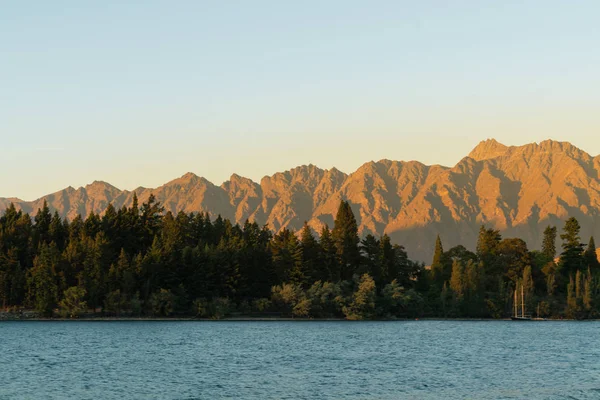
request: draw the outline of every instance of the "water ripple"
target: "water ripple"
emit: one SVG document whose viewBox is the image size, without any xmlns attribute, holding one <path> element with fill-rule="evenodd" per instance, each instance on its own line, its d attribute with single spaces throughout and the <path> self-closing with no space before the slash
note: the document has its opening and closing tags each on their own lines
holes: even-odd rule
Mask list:
<svg viewBox="0 0 600 400">
<path fill-rule="evenodd" d="M 565 399 L 600 399 L 600 323 L 550 322 L 542 323 L 422 321 L 416 322 L 150 322 L 0 322 L 0 399 L 193 399 Z"/>
</svg>

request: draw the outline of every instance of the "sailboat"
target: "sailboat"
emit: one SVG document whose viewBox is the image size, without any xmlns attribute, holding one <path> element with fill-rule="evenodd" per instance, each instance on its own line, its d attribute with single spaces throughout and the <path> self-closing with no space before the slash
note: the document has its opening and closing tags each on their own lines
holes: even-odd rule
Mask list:
<svg viewBox="0 0 600 400">
<path fill-rule="evenodd" d="M 511 318 L 511 320 L 518 321 L 531 321 L 532 317 L 529 315 L 525 314 L 525 307 L 524 294 L 523 285 L 521 285 L 521 313 L 519 314 L 518 300 L 517 289 L 515 289 L 514 294 L 514 314 Z"/>
</svg>

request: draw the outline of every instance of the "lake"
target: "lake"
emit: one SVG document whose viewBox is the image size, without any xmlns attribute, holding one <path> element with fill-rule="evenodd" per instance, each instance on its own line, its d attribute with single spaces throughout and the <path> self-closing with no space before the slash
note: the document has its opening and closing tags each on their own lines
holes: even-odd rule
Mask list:
<svg viewBox="0 0 600 400">
<path fill-rule="evenodd" d="M 203 322 L 84 322 L 58 322 L 0 322 L 0 399 L 342 399 L 600 399 L 600 322 L 428 321 L 388 322 Z"/>
</svg>

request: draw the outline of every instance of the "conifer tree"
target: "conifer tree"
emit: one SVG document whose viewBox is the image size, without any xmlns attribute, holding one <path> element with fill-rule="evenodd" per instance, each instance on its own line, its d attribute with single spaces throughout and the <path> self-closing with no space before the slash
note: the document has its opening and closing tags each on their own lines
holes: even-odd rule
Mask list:
<svg viewBox="0 0 600 400">
<path fill-rule="evenodd" d="M 320 280 L 325 280 L 328 278 L 328 274 L 323 271 L 322 259 L 320 246 L 307 222 L 305 222 L 300 235 L 304 268 L 308 280 L 311 284 Z"/>
<path fill-rule="evenodd" d="M 388 235 L 384 234 L 380 239 L 379 260 L 379 277 L 375 280 L 376 284 L 383 285 L 384 282 L 390 282 L 393 280 L 398 279 L 398 270 L 396 262 L 396 252 Z"/>
<path fill-rule="evenodd" d="M 594 237 L 592 236 L 586 249 L 584 253 L 584 267 L 589 268 L 592 273 L 597 275 L 600 271 L 600 263 L 598 259 Z"/>
<path fill-rule="evenodd" d="M 563 251 L 560 258 L 560 266 L 562 271 L 567 275 L 576 273 L 576 271 L 581 270 L 583 266 L 583 245 L 580 240 L 580 225 L 576 218 L 572 217 L 566 221 L 561 238 L 563 241 L 562 247 Z"/>
<path fill-rule="evenodd" d="M 380 242 L 373 234 L 369 234 L 361 241 L 360 248 L 362 255 L 363 260 L 362 264 L 362 268 L 360 269 L 360 273 L 368 273 L 374 278 L 377 283 L 381 276 L 379 256 L 380 250 Z"/>
<path fill-rule="evenodd" d="M 342 200 L 338 209 L 332 233 L 332 238 L 334 242 L 340 270 L 340 278 L 343 280 L 351 280 L 354 273 L 360 265 L 360 254 L 358 246 L 360 241 L 358 235 L 358 229 L 356 220 L 349 203 Z"/>
<path fill-rule="evenodd" d="M 557 253 L 556 248 L 557 228 L 554 226 L 547 226 L 544 231 L 543 237 L 542 252 L 547 258 L 547 262 L 553 261 L 555 258 Z"/>
<path fill-rule="evenodd" d="M 49 241 L 54 242 L 57 246 L 60 251 L 64 250 L 65 245 L 67 238 L 68 233 L 65 228 L 63 221 L 60 217 L 56 210 L 52 218 L 48 230 L 48 237 Z"/>
<path fill-rule="evenodd" d="M 44 199 L 42 208 L 37 210 L 38 211 L 34 219 L 35 225 L 35 229 L 34 246 L 36 247 L 42 244 L 49 244 L 51 240 L 50 239 L 50 225 L 52 220 L 52 216 L 47 203 Z"/>
<path fill-rule="evenodd" d="M 289 272 L 289 281 L 293 284 L 302 286 L 306 286 L 308 283 L 307 271 L 305 270 L 305 266 L 303 258 L 303 249 L 298 239 L 295 234 L 288 235 L 287 247 L 290 257 L 291 264 L 291 268 Z"/>
<path fill-rule="evenodd" d="M 324 225 L 320 234 L 320 246 L 322 250 L 323 264 L 322 272 L 323 276 L 328 275 L 326 280 L 336 282 L 340 280 L 340 269 L 337 261 L 335 244 L 330 230 L 327 225 Z"/>
<path fill-rule="evenodd" d="M 48 245 L 43 244 L 38 255 L 34 261 L 33 268 L 29 270 L 27 282 L 28 286 L 28 296 L 30 302 L 38 312 L 45 316 L 51 316 L 53 308 L 56 306 L 58 300 L 59 288 L 57 281 L 58 275 L 57 273 L 60 260 L 60 255 L 55 244 Z"/>
<path fill-rule="evenodd" d="M 490 229 L 486 229 L 485 226 L 481 226 L 477 244 L 477 256 L 482 263 L 485 271 L 486 279 L 486 289 L 490 291 L 494 290 L 497 286 L 498 279 L 503 275 L 503 267 L 497 256 L 499 246 L 502 239 L 499 230 Z"/>
</svg>

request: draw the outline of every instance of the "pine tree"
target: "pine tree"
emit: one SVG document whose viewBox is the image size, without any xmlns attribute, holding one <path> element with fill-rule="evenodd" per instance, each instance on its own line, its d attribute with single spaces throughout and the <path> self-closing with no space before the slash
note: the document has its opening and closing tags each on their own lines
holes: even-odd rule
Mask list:
<svg viewBox="0 0 600 400">
<path fill-rule="evenodd" d="M 527 244 L 521 239 L 517 238 L 503 239 L 498 246 L 496 260 L 497 264 L 504 272 L 505 277 L 514 283 L 520 279 L 526 266 L 531 265 L 531 255 L 527 247 Z"/>
<path fill-rule="evenodd" d="M 289 229 L 285 228 L 281 230 L 281 231 L 274 235 L 269 247 L 271 252 L 275 278 L 276 283 L 287 283 L 290 279 L 290 274 L 295 265 L 293 256 L 290 252 L 291 248 L 290 244 L 291 238 L 294 234 Z"/>
<path fill-rule="evenodd" d="M 354 273 L 360 265 L 360 254 L 358 246 L 360 241 L 358 235 L 358 229 L 356 220 L 349 203 L 346 201 L 341 201 L 336 217 L 332 233 L 332 237 L 335 245 L 338 261 L 340 268 L 340 276 L 341 280 L 351 280 Z"/>
<path fill-rule="evenodd" d="M 560 266 L 562 271 L 567 275 L 574 274 L 583 267 L 583 259 L 582 255 L 583 251 L 583 245 L 580 240 L 580 225 L 576 218 L 572 217 L 566 221 L 561 238 L 563 241 L 562 247 L 563 251 L 560 258 Z"/>
<path fill-rule="evenodd" d="M 49 245 L 43 244 L 38 255 L 34 261 L 33 268 L 29 270 L 27 280 L 29 301 L 39 313 L 45 316 L 51 316 L 53 308 L 56 306 L 58 300 L 59 288 L 57 281 L 58 275 L 57 273 L 60 261 L 60 255 L 57 248 L 54 244 Z"/>
<path fill-rule="evenodd" d="M 48 237 L 50 241 L 55 243 L 60 251 L 64 250 L 68 234 L 65 228 L 63 221 L 60 217 L 57 211 L 55 211 L 50 223 L 48 231 Z"/>
<path fill-rule="evenodd" d="M 327 279 L 324 280 L 336 282 L 340 280 L 340 269 L 337 261 L 335 244 L 330 231 L 327 225 L 324 225 L 320 234 L 320 246 L 322 250 L 323 263 L 322 272 L 323 276 L 327 275 Z"/>
<path fill-rule="evenodd" d="M 376 282 L 381 282 L 381 277 L 382 275 L 380 263 L 380 241 L 371 234 L 369 234 L 361 241 L 361 245 L 360 247 L 363 259 L 362 267 L 359 272 L 363 274 L 367 273 L 374 278 Z"/>
<path fill-rule="evenodd" d="M 584 267 L 586 267 L 592 271 L 592 273 L 597 275 L 600 271 L 600 263 L 598 259 L 594 237 L 592 236 L 586 249 L 583 256 Z"/>
<path fill-rule="evenodd" d="M 320 280 L 326 280 L 328 277 L 327 271 L 323 271 L 321 248 L 312 231 L 312 230 L 305 221 L 301 234 L 301 243 L 304 269 L 306 272 L 307 278 L 309 283 L 313 283 Z"/>
<path fill-rule="evenodd" d="M 288 236 L 287 247 L 290 256 L 291 266 L 289 273 L 289 281 L 293 284 L 302 286 L 306 287 L 308 282 L 307 273 L 304 262 L 303 257 L 303 249 L 298 239 L 294 233 Z"/>
<path fill-rule="evenodd" d="M 52 220 L 52 216 L 47 203 L 44 199 L 42 209 L 39 209 L 34 219 L 35 225 L 34 230 L 35 234 L 34 239 L 34 246 L 36 247 L 42 244 L 49 244 L 51 240 L 50 239 L 50 225 Z"/>
<path fill-rule="evenodd" d="M 378 256 L 380 276 L 375 280 L 376 284 L 383 285 L 384 282 L 390 282 L 395 279 L 398 279 L 398 269 L 396 263 L 396 254 L 390 238 L 386 233 L 380 238 L 379 258 Z"/>
<path fill-rule="evenodd" d="M 477 245 L 477 256 L 482 263 L 485 271 L 486 279 L 486 289 L 492 291 L 496 289 L 498 280 L 504 273 L 503 266 L 497 256 L 499 246 L 501 242 L 502 238 L 498 230 L 488 229 L 481 225 Z"/>
<path fill-rule="evenodd" d="M 556 248 L 557 228 L 554 226 L 549 226 L 545 228 L 543 236 L 542 252 L 545 256 L 547 258 L 546 262 L 553 261 L 556 257 L 556 252 L 557 254 Z"/>
</svg>

